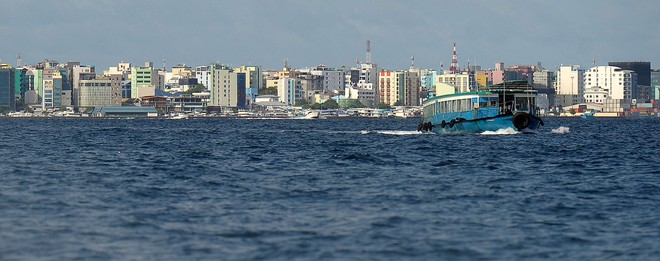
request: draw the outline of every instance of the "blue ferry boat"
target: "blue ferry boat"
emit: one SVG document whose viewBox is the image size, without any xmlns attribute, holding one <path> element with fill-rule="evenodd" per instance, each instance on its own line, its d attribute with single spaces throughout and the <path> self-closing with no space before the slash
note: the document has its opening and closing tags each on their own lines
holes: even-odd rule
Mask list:
<svg viewBox="0 0 660 261">
<path fill-rule="evenodd" d="M 449 133 L 480 133 L 486 131 L 496 131 L 501 129 L 512 128 L 521 132 L 528 132 L 533 131 L 544 125 L 543 121 L 538 115 L 539 110 L 536 105 L 537 92 L 525 81 L 509 81 L 491 86 L 483 91 L 457 93 L 427 98 L 423 103 L 422 121 L 418 126 L 418 131 L 431 131 L 438 134 Z"/>
</svg>

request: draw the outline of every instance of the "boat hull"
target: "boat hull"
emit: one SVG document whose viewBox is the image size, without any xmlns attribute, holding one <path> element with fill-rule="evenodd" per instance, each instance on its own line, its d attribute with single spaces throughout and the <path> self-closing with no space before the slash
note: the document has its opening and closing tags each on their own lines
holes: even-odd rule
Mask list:
<svg viewBox="0 0 660 261">
<path fill-rule="evenodd" d="M 496 131 L 504 129 L 511 129 L 523 132 L 533 132 L 543 125 L 542 119 L 536 117 L 528 114 L 509 114 L 507 115 L 499 115 L 491 117 L 479 118 L 475 119 L 455 118 L 453 124 L 451 120 L 443 119 L 440 116 L 431 118 L 427 120 L 432 126 L 430 131 L 438 134 L 459 133 L 481 133 L 487 131 Z M 520 117 L 527 117 L 526 123 L 520 124 Z"/>
</svg>

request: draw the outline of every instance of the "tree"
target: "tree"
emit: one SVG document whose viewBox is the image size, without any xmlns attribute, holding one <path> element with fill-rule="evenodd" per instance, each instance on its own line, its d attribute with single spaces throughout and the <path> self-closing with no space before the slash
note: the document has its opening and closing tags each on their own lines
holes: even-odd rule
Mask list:
<svg viewBox="0 0 660 261">
<path fill-rule="evenodd" d="M 200 84 L 194 86 L 189 88 L 186 92 L 189 93 L 196 93 L 203 92 L 207 89 L 206 88 L 204 85 Z"/>
<path fill-rule="evenodd" d="M 393 105 L 396 106 L 405 106 L 405 104 L 403 100 L 399 100 Z"/>
<path fill-rule="evenodd" d="M 342 102 L 342 107 L 347 108 L 358 108 L 365 107 L 359 100 L 355 99 L 343 99 Z"/>
<path fill-rule="evenodd" d="M 333 99 L 328 99 L 322 104 L 323 108 L 330 109 L 335 109 L 339 108 L 338 102 Z"/>
<path fill-rule="evenodd" d="M 297 106 L 301 106 L 305 107 L 304 106 L 309 104 L 307 100 L 305 99 L 298 99 L 297 101 L 296 99 L 295 105 Z"/>
<path fill-rule="evenodd" d="M 277 88 L 262 88 L 257 92 L 261 95 L 278 95 Z"/>
</svg>

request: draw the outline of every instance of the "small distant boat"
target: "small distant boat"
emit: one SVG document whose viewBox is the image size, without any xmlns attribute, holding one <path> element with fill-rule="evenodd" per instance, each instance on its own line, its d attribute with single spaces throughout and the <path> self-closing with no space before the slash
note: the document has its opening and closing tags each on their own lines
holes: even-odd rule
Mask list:
<svg viewBox="0 0 660 261">
<path fill-rule="evenodd" d="M 320 111 L 309 111 L 306 115 L 301 118 L 306 119 L 325 119 L 326 117 L 321 114 Z"/>
<path fill-rule="evenodd" d="M 587 111 L 583 113 L 581 117 L 583 118 L 581 119 L 589 119 L 594 118 L 594 112 L 592 111 Z"/>
<path fill-rule="evenodd" d="M 538 109 L 536 105 L 536 91 L 525 81 L 507 81 L 507 82 L 490 86 L 484 91 L 456 93 L 429 98 L 423 102 L 422 122 L 417 127 L 418 131 L 431 131 L 438 134 L 451 133 L 481 133 L 487 131 L 495 131 L 510 128 L 522 132 L 534 131 L 545 124 L 538 114 Z"/>
<path fill-rule="evenodd" d="M 175 115 L 169 118 L 172 119 L 188 119 L 188 115 L 184 114 L 179 114 Z"/>
</svg>

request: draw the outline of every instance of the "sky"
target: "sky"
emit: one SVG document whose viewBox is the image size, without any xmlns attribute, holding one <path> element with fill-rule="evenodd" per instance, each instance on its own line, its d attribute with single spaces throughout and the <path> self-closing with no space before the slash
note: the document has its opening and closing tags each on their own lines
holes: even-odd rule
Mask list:
<svg viewBox="0 0 660 261">
<path fill-rule="evenodd" d="M 200 0 L 196 1 L 158 0 L 151 1 L 129 0 L 0 0 L 0 63 L 16 64 L 16 54 L 21 54 L 23 64 L 34 64 L 45 59 L 56 60 L 60 62 L 77 61 L 103 69 L 123 61 L 139 65 L 152 60 L 156 67 L 162 67 L 164 59 L 168 68 L 179 63 L 190 66 L 207 65 L 215 62 L 233 66 L 260 65 L 265 69 L 280 69 L 286 57 L 291 68 L 304 68 L 324 64 L 331 67 L 354 66 L 357 60 L 365 61 L 366 41 L 370 39 L 372 62 L 391 70 L 407 69 L 415 56 L 415 67 L 439 69 L 441 64 L 448 70 L 452 57 L 452 44 L 457 43 L 459 66 L 479 64 L 486 70 L 499 61 L 508 65 L 535 65 L 540 61 L 545 68 L 554 69 L 559 65 L 577 64 L 589 69 L 595 59 L 596 65 L 605 65 L 610 61 L 649 61 L 654 69 L 660 62 L 660 0 L 623 1 L 605 0 L 522 0 L 518 1 L 466 0 L 441 1 L 411 0 L 400 1 L 380 0 L 267 0 Z"/>
</svg>

